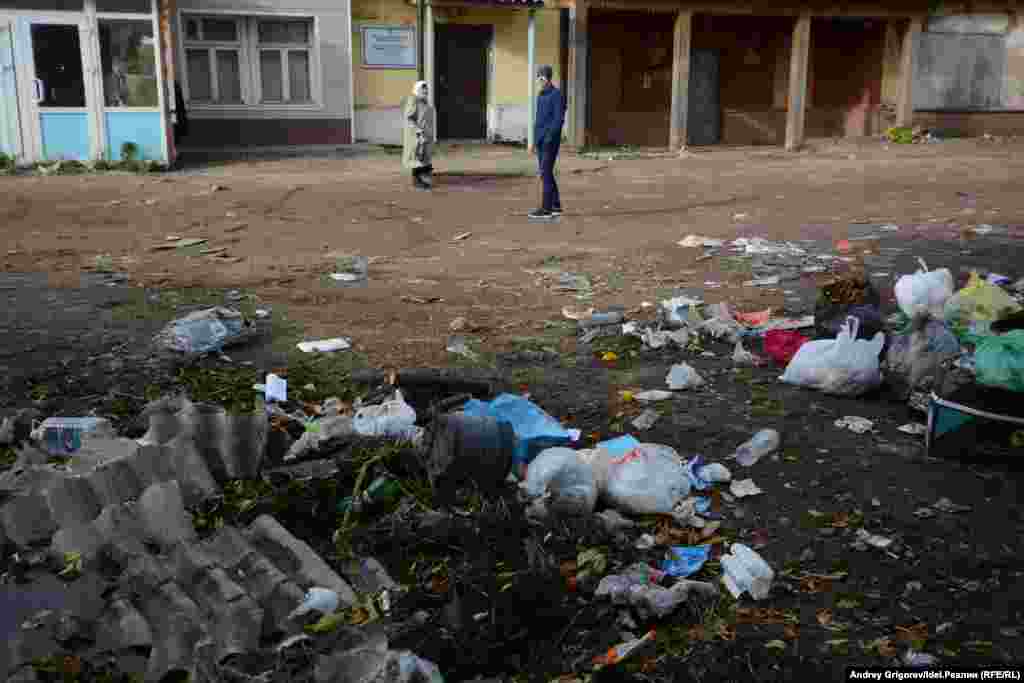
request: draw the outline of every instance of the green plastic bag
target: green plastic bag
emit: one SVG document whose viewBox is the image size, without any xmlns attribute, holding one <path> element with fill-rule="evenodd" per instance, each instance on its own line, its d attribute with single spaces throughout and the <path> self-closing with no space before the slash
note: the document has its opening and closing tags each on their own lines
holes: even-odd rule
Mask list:
<svg viewBox="0 0 1024 683">
<path fill-rule="evenodd" d="M 999 287 L 981 279 L 976 272 L 972 272 L 967 285 L 948 300 L 944 308 L 944 316 L 947 322 L 962 341 L 968 341 L 969 336 L 986 336 L 990 334 L 989 330 L 991 323 L 1009 314 L 1020 311 L 1021 307 L 1012 297 Z"/>
<path fill-rule="evenodd" d="M 1003 335 L 989 336 L 979 340 L 976 350 L 975 361 L 977 381 L 983 385 L 1001 388 L 1016 392 L 1024 392 L 1024 330 L 1015 330 Z"/>
</svg>

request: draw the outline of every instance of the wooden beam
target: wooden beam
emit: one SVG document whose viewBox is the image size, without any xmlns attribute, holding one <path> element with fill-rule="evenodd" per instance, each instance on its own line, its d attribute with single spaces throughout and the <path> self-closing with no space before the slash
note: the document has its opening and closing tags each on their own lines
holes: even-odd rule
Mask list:
<svg viewBox="0 0 1024 683">
<path fill-rule="evenodd" d="M 911 126 L 913 122 L 913 88 L 916 64 L 916 51 L 922 29 L 923 19 L 919 17 L 913 17 L 909 22 L 903 36 L 896 118 L 896 126 Z"/>
<path fill-rule="evenodd" d="M 528 146 L 533 147 L 536 142 L 534 132 L 536 109 L 536 93 L 537 87 L 536 78 L 536 17 L 535 10 L 531 9 L 528 12 L 527 46 L 528 60 L 528 89 L 527 93 L 528 105 L 528 121 L 527 136 Z"/>
<path fill-rule="evenodd" d="M 588 70 L 589 37 L 588 24 L 589 4 L 588 0 L 576 0 L 575 6 L 570 9 L 570 22 L 569 33 L 570 51 L 569 76 L 567 80 L 568 112 L 570 125 L 569 134 L 569 142 L 578 149 L 586 146 L 587 134 L 587 120 L 590 80 Z"/>
<path fill-rule="evenodd" d="M 787 109 L 785 149 L 789 151 L 795 151 L 803 144 L 807 98 L 807 83 L 811 19 L 810 14 L 803 14 L 795 22 L 792 41 Z"/>
<path fill-rule="evenodd" d="M 674 29 L 674 43 L 670 135 L 670 148 L 677 151 L 687 144 L 687 125 L 691 44 L 692 14 L 691 10 L 682 10 L 676 14 Z"/>
</svg>

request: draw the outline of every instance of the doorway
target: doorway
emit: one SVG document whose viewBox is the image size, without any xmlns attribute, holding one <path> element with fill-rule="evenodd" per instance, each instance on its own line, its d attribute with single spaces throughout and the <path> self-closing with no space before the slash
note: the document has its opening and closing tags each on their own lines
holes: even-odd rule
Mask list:
<svg viewBox="0 0 1024 683">
<path fill-rule="evenodd" d="M 101 151 L 97 126 L 96 103 L 86 80 L 92 64 L 84 64 L 83 36 L 87 34 L 84 21 L 34 19 L 22 19 L 24 34 L 28 39 L 29 96 L 24 109 L 26 127 L 32 138 L 32 157 L 49 160 L 74 160 L 83 161 L 99 157 Z"/>
<path fill-rule="evenodd" d="M 721 136 L 720 71 L 720 58 L 717 50 L 707 49 L 692 49 L 690 58 L 689 103 L 687 121 L 687 144 L 696 146 L 718 144 Z"/>
<path fill-rule="evenodd" d="M 434 86 L 439 139 L 484 140 L 487 133 L 487 94 L 489 52 L 493 37 L 493 26 L 438 24 L 435 30 L 435 55 L 436 73 Z"/>
</svg>

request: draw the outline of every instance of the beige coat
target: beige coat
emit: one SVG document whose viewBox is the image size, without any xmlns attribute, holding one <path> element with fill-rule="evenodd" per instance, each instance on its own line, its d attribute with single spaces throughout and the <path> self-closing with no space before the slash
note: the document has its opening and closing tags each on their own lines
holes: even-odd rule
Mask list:
<svg viewBox="0 0 1024 683">
<path fill-rule="evenodd" d="M 421 100 L 413 96 L 408 96 L 403 102 L 403 150 L 402 159 L 403 167 L 410 170 L 424 167 L 431 164 L 434 130 L 435 111 L 428 101 Z M 416 133 L 417 129 L 423 130 L 422 147 L 417 155 L 417 147 L 418 141 Z"/>
</svg>

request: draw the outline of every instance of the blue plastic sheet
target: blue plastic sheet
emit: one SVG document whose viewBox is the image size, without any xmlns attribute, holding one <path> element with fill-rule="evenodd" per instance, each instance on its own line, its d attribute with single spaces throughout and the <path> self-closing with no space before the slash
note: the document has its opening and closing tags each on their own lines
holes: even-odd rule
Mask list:
<svg viewBox="0 0 1024 683">
<path fill-rule="evenodd" d="M 611 454 L 615 457 L 621 457 L 640 447 L 641 443 L 634 437 L 630 435 L 625 435 L 617 438 L 598 443 L 596 447 L 601 449 Z"/>
<path fill-rule="evenodd" d="M 511 425 L 516 437 L 516 441 L 513 454 L 513 463 L 517 465 L 528 464 L 544 449 L 560 446 L 569 446 L 578 436 L 571 431 L 564 428 L 558 421 L 532 402 L 520 396 L 509 394 L 501 394 L 490 402 L 473 399 L 465 404 L 463 411 L 466 415 L 482 417 L 488 416 Z"/>
<path fill-rule="evenodd" d="M 710 545 L 702 545 L 698 546 L 675 546 L 670 548 L 671 558 L 666 560 L 663 565 L 663 569 L 669 576 L 684 578 L 696 573 L 710 557 Z"/>
</svg>

